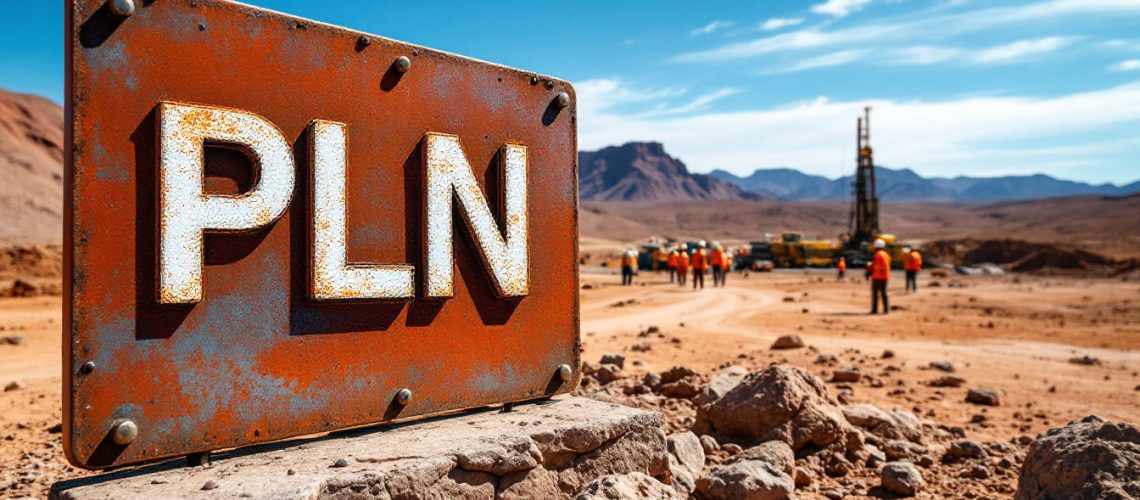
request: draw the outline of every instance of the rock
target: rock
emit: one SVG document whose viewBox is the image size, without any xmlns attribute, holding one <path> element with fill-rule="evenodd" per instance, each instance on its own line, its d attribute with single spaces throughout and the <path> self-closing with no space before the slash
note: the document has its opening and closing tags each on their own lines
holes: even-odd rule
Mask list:
<svg viewBox="0 0 1140 500">
<path fill-rule="evenodd" d="M 733 456 L 743 453 L 743 448 L 739 445 L 735 443 L 726 443 L 721 446 L 721 450 L 727 453 L 728 455 Z"/>
<path fill-rule="evenodd" d="M 602 364 L 594 372 L 594 376 L 600 384 L 605 385 L 623 377 L 622 371 L 619 366 L 611 364 Z"/>
<path fill-rule="evenodd" d="M 666 485 L 640 472 L 633 472 L 628 474 L 602 476 L 587 484 L 576 496 L 576 500 L 590 500 L 659 499 L 681 499 L 685 498 Z"/>
<path fill-rule="evenodd" d="M 991 475 L 991 471 L 986 467 L 982 465 L 974 465 L 969 469 L 965 471 L 963 475 L 970 478 L 975 479 L 988 479 Z"/>
<path fill-rule="evenodd" d="M 776 350 L 785 349 L 803 348 L 805 345 L 803 341 L 798 335 L 785 335 L 776 339 L 776 341 L 772 344 L 771 348 Z"/>
<path fill-rule="evenodd" d="M 39 288 L 35 285 L 29 282 L 17 278 L 13 283 L 10 289 L 9 296 L 14 297 L 33 297 L 40 294 Z"/>
<path fill-rule="evenodd" d="M 620 354 L 610 353 L 612 354 L 605 354 L 600 358 L 599 364 L 604 365 L 606 364 L 615 365 L 624 370 L 625 356 Z"/>
<path fill-rule="evenodd" d="M 695 401 L 698 406 L 710 403 L 722 397 L 741 382 L 748 373 L 747 369 L 739 366 L 731 366 L 722 371 L 717 375 L 707 384 L 702 388 L 700 393 Z"/>
<path fill-rule="evenodd" d="M 906 439 L 918 443 L 924 442 L 922 426 L 918 418 L 913 414 L 902 410 L 896 409 L 887 412 L 869 404 L 857 404 L 843 407 L 844 416 L 850 423 L 870 430 L 874 435 L 886 439 Z"/>
<path fill-rule="evenodd" d="M 339 458 L 334 461 L 334 463 L 330 466 L 336 468 L 340 468 L 347 467 L 349 464 L 348 460 L 344 458 Z"/>
<path fill-rule="evenodd" d="M 4 386 L 4 392 L 8 392 L 18 390 L 25 388 L 25 384 L 21 381 L 12 381 Z"/>
<path fill-rule="evenodd" d="M 9 335 L 7 336 L 0 337 L 0 345 L 21 345 L 24 341 L 24 337 L 19 335 Z"/>
<path fill-rule="evenodd" d="M 950 362 L 942 361 L 937 361 L 929 363 L 930 368 L 931 368 L 945 372 L 954 372 L 955 370 L 954 366 Z"/>
<path fill-rule="evenodd" d="M 795 457 L 791 449 L 786 443 L 779 441 L 768 441 L 747 450 L 728 462 L 714 467 L 707 477 L 697 480 L 697 489 L 702 497 L 715 500 L 724 499 L 781 499 L 790 498 L 794 492 Z"/>
<path fill-rule="evenodd" d="M 840 500 L 845 499 L 846 495 L 844 491 L 838 488 L 831 488 L 822 491 L 821 494 L 826 498 L 830 500 Z"/>
<path fill-rule="evenodd" d="M 698 407 L 693 431 L 757 442 L 777 440 L 786 442 L 795 452 L 809 445 L 823 448 L 833 444 L 846 448 L 858 433 L 846 420 L 837 406 L 829 399 L 826 387 L 816 376 L 800 368 L 774 365 L 760 371 L 751 373 L 721 398 Z"/>
<path fill-rule="evenodd" d="M 994 390 L 983 388 L 969 388 L 967 394 L 966 401 L 971 403 L 990 406 L 1000 406 L 1000 399 L 998 393 Z"/>
<path fill-rule="evenodd" d="M 828 353 L 824 353 L 818 355 L 814 361 L 814 364 L 833 364 L 838 362 L 838 358 L 836 355 Z"/>
<path fill-rule="evenodd" d="M 255 448 L 234 456 L 217 456 L 211 468 L 174 468 L 161 464 L 146 465 L 132 473 L 105 476 L 96 481 L 84 478 L 54 484 L 53 496 L 73 500 L 132 497 L 159 498 L 196 498 L 204 496 L 199 490 L 206 478 L 226 483 L 214 493 L 225 492 L 224 497 L 235 498 L 247 492 L 258 498 L 319 498 L 571 498 L 599 477 L 637 472 L 658 480 L 669 480 L 670 462 L 662 414 L 581 398 L 557 397 L 547 401 L 516 404 L 511 412 L 475 411 L 378 430 L 356 431 L 351 439 L 332 437 L 306 441 L 301 445 L 275 447 L 260 451 Z M 639 481 L 662 490 L 649 489 L 649 498 L 680 498 L 669 485 Z M 329 468 L 339 458 L 345 458 L 346 468 Z"/>
<path fill-rule="evenodd" d="M 661 384 L 658 388 L 658 392 L 663 395 L 670 398 L 686 399 L 690 399 L 696 396 L 700 393 L 699 379 L 693 378 L 684 379 L 674 382 Z"/>
<path fill-rule="evenodd" d="M 866 462 L 867 467 L 872 469 L 887 461 L 887 456 L 881 449 L 874 445 L 870 444 L 866 444 L 865 449 L 867 457 Z"/>
<path fill-rule="evenodd" d="M 699 376 L 698 372 L 690 368 L 682 366 L 675 366 L 660 374 L 661 378 L 661 383 L 664 384 L 676 382 L 685 378 Z"/>
<path fill-rule="evenodd" d="M 794 482 L 795 486 L 799 487 L 804 486 L 809 486 L 814 482 L 814 478 L 809 470 L 797 467 L 795 469 Z"/>
<path fill-rule="evenodd" d="M 832 379 L 833 382 L 858 382 L 861 377 L 861 372 L 856 368 L 850 368 L 848 369 L 840 369 L 833 372 Z"/>
<path fill-rule="evenodd" d="M 1089 416 L 1061 427 L 1048 430 L 1033 442 L 1023 462 L 1015 498 L 1022 500 L 1042 498 L 1090 499 L 1109 498 L 1140 498 L 1140 428 L 1129 424 L 1107 421 L 1095 416 Z"/>
<path fill-rule="evenodd" d="M 956 388 L 965 385 L 966 379 L 956 376 L 943 376 L 928 382 L 929 387 L 951 387 Z"/>
<path fill-rule="evenodd" d="M 918 455 L 923 455 L 926 451 L 924 447 L 899 439 L 887 441 L 883 446 L 883 451 L 888 459 L 895 460 L 906 459 Z"/>
<path fill-rule="evenodd" d="M 648 342 L 640 342 L 631 346 L 630 350 L 634 352 L 649 352 L 652 348 L 652 343 Z"/>
<path fill-rule="evenodd" d="M 715 438 L 707 434 L 700 436 L 700 440 L 702 448 L 706 455 L 710 454 L 721 449 L 720 445 Z"/>
<path fill-rule="evenodd" d="M 968 440 L 959 440 L 953 442 L 946 450 L 945 455 L 950 457 L 957 458 L 973 459 L 980 458 L 986 455 L 984 447 L 979 442 Z"/>
<path fill-rule="evenodd" d="M 892 462 L 884 465 L 881 472 L 881 484 L 882 488 L 894 494 L 906 496 L 913 496 L 925 488 L 926 484 L 918 470 L 910 462 Z"/>
<path fill-rule="evenodd" d="M 499 477 L 508 473 L 532 469 L 542 463 L 543 457 L 538 445 L 531 439 L 524 435 L 501 440 L 493 445 L 472 450 L 464 450 L 455 455 L 460 468 L 470 471 L 486 472 Z"/>
<path fill-rule="evenodd" d="M 1069 359 L 1069 362 L 1073 364 L 1084 365 L 1096 365 L 1100 364 L 1099 359 L 1086 355 L 1078 357 L 1073 357 Z"/>
<path fill-rule="evenodd" d="M 218 483 L 213 480 L 209 480 L 204 483 L 200 489 L 207 491 L 216 489 L 219 487 Z"/>
<path fill-rule="evenodd" d="M 693 432 L 684 432 L 667 436 L 667 447 L 670 455 L 669 460 L 673 481 L 672 487 L 683 498 L 689 497 L 695 489 L 696 480 L 699 476 L 704 466 L 705 460 L 705 453 L 700 439 Z"/>
<path fill-rule="evenodd" d="M 881 359 L 891 359 L 895 357 L 895 353 L 891 350 L 884 350 L 881 356 Z"/>
</svg>

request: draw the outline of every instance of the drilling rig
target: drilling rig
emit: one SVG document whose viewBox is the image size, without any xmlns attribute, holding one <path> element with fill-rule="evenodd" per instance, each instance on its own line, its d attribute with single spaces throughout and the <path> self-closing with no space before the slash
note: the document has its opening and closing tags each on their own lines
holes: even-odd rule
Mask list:
<svg viewBox="0 0 1140 500">
<path fill-rule="evenodd" d="M 861 265 L 867 261 L 870 244 L 881 234 L 879 225 L 878 208 L 873 153 L 870 143 L 870 107 L 864 107 L 864 117 L 857 118 L 857 167 L 853 190 L 854 198 L 850 213 L 848 231 L 844 238 L 844 253 L 849 263 L 855 265 Z"/>
</svg>

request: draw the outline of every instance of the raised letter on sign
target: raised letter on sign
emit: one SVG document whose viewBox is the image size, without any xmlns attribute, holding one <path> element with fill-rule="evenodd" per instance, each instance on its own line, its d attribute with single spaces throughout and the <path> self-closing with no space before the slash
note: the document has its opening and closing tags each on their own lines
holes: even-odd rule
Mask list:
<svg viewBox="0 0 1140 500">
<path fill-rule="evenodd" d="M 159 151 L 159 218 L 158 301 L 164 304 L 196 303 L 202 300 L 203 232 L 242 232 L 265 227 L 280 217 L 290 204 L 295 182 L 292 152 L 284 136 L 272 123 L 257 115 L 242 110 L 164 102 L 158 105 Z M 237 147 L 247 152 L 259 168 L 258 183 L 247 192 L 232 196 L 206 194 L 204 187 L 204 146 L 208 142 Z"/>
<path fill-rule="evenodd" d="M 503 216 L 506 231 L 500 231 L 482 190 L 476 180 L 457 136 L 429 132 L 424 139 L 423 154 L 425 165 L 426 203 L 425 215 L 426 237 L 426 296 L 433 298 L 448 298 L 453 296 L 454 265 L 453 234 L 453 200 L 458 200 L 461 213 L 472 236 L 485 268 L 489 272 L 495 292 L 501 297 L 522 297 L 528 294 L 527 151 L 527 147 L 508 143 L 501 150 L 503 173 Z"/>
<path fill-rule="evenodd" d="M 411 265 L 349 264 L 347 260 L 347 220 L 346 193 L 347 159 L 347 125 L 335 122 L 316 120 L 310 124 L 310 155 L 312 159 L 313 219 L 311 242 L 312 262 L 310 289 L 311 297 L 318 300 L 353 299 L 390 299 L 411 298 L 414 293 L 414 270 Z"/>
</svg>

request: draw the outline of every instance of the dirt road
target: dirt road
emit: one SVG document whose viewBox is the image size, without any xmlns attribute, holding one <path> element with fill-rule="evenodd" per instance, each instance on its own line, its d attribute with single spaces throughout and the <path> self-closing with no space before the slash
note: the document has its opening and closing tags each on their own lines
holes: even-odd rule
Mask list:
<svg viewBox="0 0 1140 500">
<path fill-rule="evenodd" d="M 732 275 L 727 288 L 696 291 L 667 284 L 667 276 L 642 273 L 636 287 L 621 287 L 613 276 L 584 274 L 581 280 L 592 288 L 583 291 L 583 321 L 584 359 L 595 363 L 603 353 L 623 352 L 632 360 L 633 371 L 660 371 L 679 364 L 707 372 L 727 363 L 760 366 L 779 361 L 806 367 L 828 379 L 829 367 L 815 362 L 821 353 L 839 356 L 837 368 L 856 367 L 869 374 L 889 370 L 896 385 L 878 388 L 862 385 L 855 386 L 852 401 L 904 408 L 944 424 L 967 426 L 977 413 L 987 413 L 985 425 L 974 425 L 978 438 L 1008 439 L 1091 414 L 1140 424 L 1140 292 L 1140 284 L 1119 281 L 1016 277 L 956 278 L 949 280 L 921 280 L 919 293 L 908 295 L 893 289 L 891 315 L 870 316 L 865 282 L 837 283 L 830 273 L 779 272 L 772 274 Z M 962 388 L 934 388 L 922 384 L 945 374 L 928 366 L 935 361 L 949 361 L 967 382 Z M 993 388 L 1002 394 L 1002 406 L 983 410 L 963 400 L 968 386 Z M 777 336 L 799 334 L 809 346 L 806 350 L 774 351 L 769 348 Z M 668 340 L 637 335 L 654 325 L 667 334 Z M 1096 360 L 1091 365 L 1071 363 L 1071 358 L 1087 356 Z M 630 348 L 639 343 L 650 350 L 636 353 Z M 888 349 L 895 356 L 883 359 Z"/>
<path fill-rule="evenodd" d="M 942 425 L 964 427 L 975 439 L 1004 440 L 1028 435 L 1088 414 L 1140 424 L 1140 283 L 1117 280 L 1058 279 L 1015 276 L 940 279 L 920 278 L 919 294 L 901 294 L 901 278 L 892 282 L 892 312 L 887 316 L 867 316 L 867 285 L 857 280 L 837 284 L 830 272 L 784 272 L 731 276 L 727 288 L 697 291 L 668 284 L 666 275 L 641 274 L 633 287 L 620 287 L 618 277 L 587 269 L 582 274 L 583 360 L 595 363 L 603 353 L 620 352 L 628 355 L 627 372 L 658 371 L 680 364 L 708 373 L 728 363 L 757 368 L 777 361 L 805 367 L 829 380 L 829 371 L 852 366 L 888 384 L 831 384 L 832 396 L 845 391 L 850 402 L 870 402 L 884 408 L 901 407 Z M 22 336 L 19 345 L 0 344 L 0 386 L 17 380 L 23 386 L 0 394 L 0 496 L 44 495 L 52 481 L 84 474 L 65 465 L 60 448 L 60 298 L 0 299 L 0 336 Z M 936 388 L 924 384 L 947 373 L 928 368 L 932 361 L 949 361 L 967 382 L 960 388 Z M 1001 407 L 980 407 L 964 402 L 967 386 L 995 388 L 1002 397 Z M 802 336 L 808 348 L 771 351 L 772 340 L 787 333 Z M 838 363 L 822 364 L 816 360 L 826 354 L 836 355 Z M 1074 364 L 1070 357 L 1094 357 L 1092 364 Z M 655 325 L 665 336 L 638 334 Z"/>
</svg>

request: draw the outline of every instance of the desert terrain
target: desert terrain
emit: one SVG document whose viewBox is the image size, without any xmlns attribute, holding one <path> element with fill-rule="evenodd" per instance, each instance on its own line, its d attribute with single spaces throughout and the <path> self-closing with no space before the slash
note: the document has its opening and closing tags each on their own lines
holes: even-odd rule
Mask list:
<svg viewBox="0 0 1140 500">
<path fill-rule="evenodd" d="M 972 441 L 1013 443 L 1024 454 L 1022 443 L 1044 430 L 1090 414 L 1140 425 L 1140 282 L 1127 279 L 1037 277 L 1029 275 L 936 278 L 922 277 L 918 294 L 903 295 L 897 276 L 892 296 L 893 311 L 888 316 L 868 316 L 866 285 L 857 278 L 839 284 L 828 271 L 733 274 L 725 288 L 696 291 L 671 285 L 665 274 L 641 273 L 633 287 L 620 287 L 618 277 L 598 268 L 583 269 L 582 314 L 583 361 L 595 365 L 606 353 L 626 356 L 622 378 L 632 380 L 681 365 L 707 377 L 732 364 L 754 371 L 775 363 L 805 368 L 827 382 L 838 369 L 857 368 L 863 375 L 859 382 L 827 383 L 830 396 L 848 405 L 867 402 L 885 410 L 902 409 L 933 425 L 959 429 Z M 65 465 L 60 443 L 60 296 L 0 299 L 0 336 L 20 340 L 0 345 L 0 383 L 13 387 L 0 394 L 0 496 L 43 496 L 53 481 L 87 474 Z M 970 490 L 984 496 L 987 487 L 1008 497 L 1016 486 L 1016 471 L 993 466 L 994 474 L 982 482 L 961 478 L 955 464 L 926 474 L 932 496 Z M 815 497 L 831 485 L 841 485 L 853 496 L 875 495 L 876 479 L 853 474 L 845 478 L 820 477 L 803 493 Z M 693 422 L 692 403 L 671 398 L 663 410 L 671 430 L 686 430 Z M 964 401 L 968 388 L 990 388 L 1000 395 L 1000 406 L 981 406 Z M 806 347 L 773 351 L 773 340 L 784 335 L 799 335 Z M 946 375 L 964 379 L 960 387 L 932 387 L 930 382 Z M 931 362 L 950 362 L 952 373 L 931 368 Z M 659 405 L 661 401 L 633 399 L 626 404 Z M 594 379 L 581 390 L 587 395 L 599 389 Z"/>
</svg>

